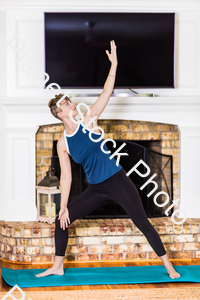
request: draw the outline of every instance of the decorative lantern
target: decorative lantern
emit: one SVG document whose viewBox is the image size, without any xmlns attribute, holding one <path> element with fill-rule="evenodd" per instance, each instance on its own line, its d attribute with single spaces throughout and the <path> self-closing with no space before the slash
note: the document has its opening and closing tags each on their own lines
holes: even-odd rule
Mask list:
<svg viewBox="0 0 200 300">
<path fill-rule="evenodd" d="M 59 211 L 60 207 L 60 195 L 61 197 L 60 184 L 59 179 L 55 176 L 54 175 L 55 170 L 54 169 L 50 167 L 42 181 L 36 186 L 37 194 L 37 207 L 38 215 L 37 220 L 42 222 L 53 223 L 55 220 L 56 215 Z"/>
</svg>

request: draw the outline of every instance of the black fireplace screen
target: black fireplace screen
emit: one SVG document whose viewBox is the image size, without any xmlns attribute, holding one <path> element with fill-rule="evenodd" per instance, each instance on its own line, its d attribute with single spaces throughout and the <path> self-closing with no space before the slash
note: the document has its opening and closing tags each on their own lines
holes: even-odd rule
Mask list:
<svg viewBox="0 0 200 300">
<path fill-rule="evenodd" d="M 127 173 L 142 159 L 147 164 L 150 169 L 150 173 L 148 176 L 144 177 L 139 176 L 136 172 L 132 172 L 129 176 L 135 185 L 139 192 L 144 209 L 148 218 L 166 216 L 165 211 L 172 204 L 173 194 L 173 156 L 169 155 L 166 155 L 150 149 L 138 143 L 128 140 L 115 140 L 116 144 L 116 148 L 113 148 L 113 144 L 109 140 L 106 144 L 112 155 L 112 153 L 125 142 L 126 144 L 121 151 L 129 154 L 126 156 L 121 156 L 119 163 Z M 105 203 L 92 212 L 82 217 L 83 219 L 94 218 L 127 218 L 129 217 L 122 207 L 112 200 L 108 199 Z M 70 155 L 70 157 L 72 172 L 72 183 L 68 203 L 83 192 L 87 187 L 87 183 L 85 173 L 81 165 L 74 162 Z M 56 171 L 55 175 L 60 179 L 60 167 L 56 149 L 56 142 L 55 140 L 53 150 L 53 155 L 51 159 L 51 165 Z M 156 176 L 151 181 L 157 182 L 157 189 L 149 196 L 150 192 L 154 189 L 155 185 L 154 183 L 148 183 L 141 191 L 140 187 L 142 187 L 155 172 Z M 167 196 L 163 194 L 159 195 L 156 200 L 158 205 L 154 203 L 154 198 L 157 193 L 162 191 L 168 194 L 169 200 L 167 204 Z M 146 167 L 140 164 L 137 169 L 140 173 L 145 174 L 147 171 Z M 173 212 L 173 206 L 168 212 L 168 216 L 171 216 Z M 59 208 L 59 203 L 56 203 L 56 211 L 58 214 Z M 161 207 L 162 203 L 165 206 Z"/>
</svg>

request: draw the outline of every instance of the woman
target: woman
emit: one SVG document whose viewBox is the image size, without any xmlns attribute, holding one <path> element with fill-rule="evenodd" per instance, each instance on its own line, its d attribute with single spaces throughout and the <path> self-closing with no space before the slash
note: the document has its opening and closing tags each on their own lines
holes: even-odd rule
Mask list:
<svg viewBox="0 0 200 300">
<path fill-rule="evenodd" d="M 76 125 L 70 118 L 70 110 L 74 119 L 78 113 L 75 106 L 67 96 L 62 100 L 58 108 L 56 104 L 63 94 L 61 94 L 50 100 L 49 105 L 52 114 L 63 122 L 65 127 L 64 135 L 59 140 L 57 144 L 57 148 L 61 169 L 61 176 L 60 180 L 61 192 L 61 208 L 58 215 L 55 220 L 55 261 L 53 266 L 44 272 L 36 275 L 37 277 L 51 275 L 51 274 L 62 275 L 64 274 L 63 262 L 68 241 L 68 224 L 96 209 L 108 199 L 112 199 L 124 208 L 134 223 L 145 236 L 153 249 L 163 262 L 169 275 L 172 279 L 180 277 L 180 274 L 176 272 L 169 260 L 163 244 L 157 232 L 151 224 L 146 216 L 137 188 L 129 177 L 127 177 L 125 171 L 120 164 L 117 167 L 115 158 L 110 160 L 108 154 L 104 153 L 100 148 L 101 141 L 96 143 L 89 138 L 89 130 L 96 126 L 91 123 L 85 133 L 82 132 L 83 126 L 80 122 Z M 111 41 L 111 54 L 106 50 L 108 57 L 111 62 L 111 67 L 103 91 L 95 103 L 91 106 L 89 115 L 85 112 L 83 123 L 85 125 L 91 120 L 89 119 L 97 116 L 95 123 L 105 108 L 114 88 L 115 76 L 118 62 L 117 61 L 116 46 L 114 41 Z M 85 172 L 88 183 L 87 189 L 80 195 L 68 203 L 68 199 L 71 186 L 71 168 L 69 155 L 71 155 L 74 161 L 82 164 Z M 92 139 L 98 139 L 100 134 L 96 129 L 92 134 Z M 105 144 L 103 150 L 108 150 Z"/>
</svg>

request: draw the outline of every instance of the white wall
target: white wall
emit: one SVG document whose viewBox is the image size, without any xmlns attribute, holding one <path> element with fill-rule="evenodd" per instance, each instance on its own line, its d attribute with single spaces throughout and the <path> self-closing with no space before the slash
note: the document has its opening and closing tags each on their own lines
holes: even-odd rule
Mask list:
<svg viewBox="0 0 200 300">
<path fill-rule="evenodd" d="M 0 11 L 0 67 L 0 96 L 6 96 L 7 94 L 7 85 L 6 87 L 7 79 L 7 68 L 6 59 L 7 55 L 6 46 L 7 41 L 6 30 L 7 29 L 6 24 L 6 12 L 4 11 Z"/>
</svg>

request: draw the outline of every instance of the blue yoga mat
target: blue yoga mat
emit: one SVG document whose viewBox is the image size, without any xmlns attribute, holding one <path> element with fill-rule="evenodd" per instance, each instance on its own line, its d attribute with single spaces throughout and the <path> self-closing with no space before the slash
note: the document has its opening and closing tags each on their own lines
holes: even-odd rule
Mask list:
<svg viewBox="0 0 200 300">
<path fill-rule="evenodd" d="M 9 285 L 13 286 L 17 284 L 20 287 L 33 287 L 56 286 L 86 285 L 116 284 L 125 284 L 148 283 L 173 282 L 200 282 L 200 265 L 178 266 L 174 266 L 174 269 L 182 276 L 175 279 L 170 278 L 164 265 L 158 265 L 156 266 L 137 266 L 115 267 L 105 267 L 83 268 L 68 268 L 64 269 L 64 276 L 56 275 L 50 275 L 46 277 L 36 277 L 35 275 L 46 270 L 47 269 L 21 269 L 15 270 L 6 268 L 2 268 L 2 275 L 4 279 Z"/>
</svg>

